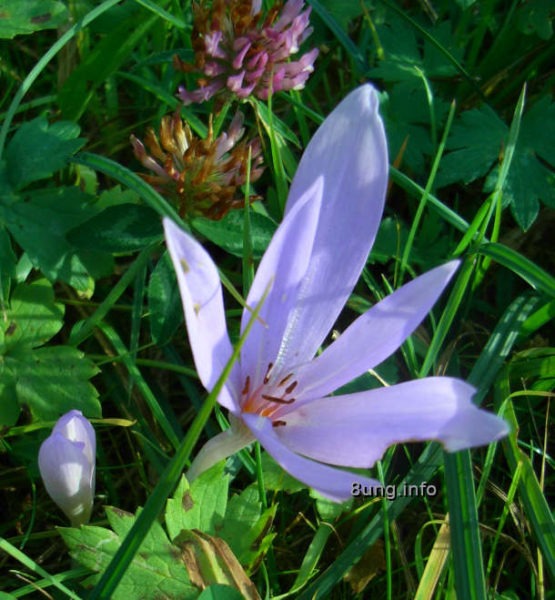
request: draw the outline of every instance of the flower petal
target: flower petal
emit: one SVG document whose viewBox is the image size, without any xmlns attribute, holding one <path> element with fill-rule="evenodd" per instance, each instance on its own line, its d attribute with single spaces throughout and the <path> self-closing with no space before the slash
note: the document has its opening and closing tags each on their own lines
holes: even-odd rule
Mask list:
<svg viewBox="0 0 555 600">
<path fill-rule="evenodd" d="M 189 482 L 193 480 L 218 462 L 234 454 L 246 446 L 254 441 L 252 434 L 248 428 L 240 421 L 230 414 L 231 427 L 208 440 L 195 457 L 189 470 L 186 475 Z"/>
<path fill-rule="evenodd" d="M 217 269 L 209 255 L 195 239 L 183 231 L 168 218 L 163 219 L 167 247 L 175 269 L 185 315 L 189 340 L 198 374 L 205 388 L 210 391 L 216 383 L 232 353 L 232 348 L 226 325 L 221 284 Z M 237 387 L 234 380 L 235 368 L 221 391 L 218 401 L 225 407 L 233 412 L 236 408 Z"/>
<path fill-rule="evenodd" d="M 388 155 L 383 125 L 378 113 L 378 97 L 371 85 L 364 85 L 348 95 L 326 119 L 314 136 L 305 151 L 292 184 L 286 208 L 286 215 L 292 210 L 318 177 L 324 177 L 324 197 L 315 240 L 309 259 L 309 266 L 299 291 L 299 303 L 295 315 L 295 328 L 285 340 L 282 350 L 284 361 L 290 366 L 310 360 L 331 328 L 358 279 L 376 235 L 382 214 L 388 174 Z"/>
<path fill-rule="evenodd" d="M 400 347 L 426 316 L 452 277 L 460 263 L 455 260 L 431 270 L 406 284 L 381 301 L 355 320 L 343 333 L 340 337 L 311 362 L 299 368 L 295 373 L 299 384 L 296 390 L 298 403 L 325 396 L 382 362 Z"/>
<path fill-rule="evenodd" d="M 94 464 L 91 464 L 83 450 L 84 442 L 73 442 L 67 439 L 60 433 L 54 431 L 41 445 L 38 458 L 39 469 L 46 489 L 51 498 L 62 510 L 70 520 L 73 526 L 77 526 L 88 521 L 92 510 L 94 490 Z"/>
<path fill-rule="evenodd" d="M 274 429 L 269 419 L 246 413 L 242 416 L 246 424 L 265 449 L 280 465 L 286 471 L 294 477 L 317 491 L 324 496 L 338 502 L 344 501 L 351 497 L 355 483 L 367 489 L 381 487 L 378 481 L 364 477 L 360 475 L 333 468 L 305 458 L 296 454 L 286 447 L 276 432 L 282 427 Z"/>
<path fill-rule="evenodd" d="M 52 433 L 59 433 L 71 442 L 83 442 L 83 452 L 90 464 L 95 464 L 96 458 L 96 436 L 94 428 L 88 420 L 83 415 L 81 411 L 77 410 L 71 410 L 60 418 L 56 423 L 53 429 Z"/>
<path fill-rule="evenodd" d="M 412 381 L 389 387 L 349 395 L 323 398 L 304 405 L 284 416 L 278 417 L 287 424 L 276 429 L 277 434 L 283 443 L 292 450 L 316 460 L 336 465 L 356 467 L 371 467 L 391 444 L 403 442 L 433 440 L 441 442 L 447 451 L 453 451 L 488 444 L 505 436 L 509 430 L 507 423 L 502 419 L 475 406 L 471 400 L 476 389 L 461 380 L 447 377 L 431 377 Z"/>
<path fill-rule="evenodd" d="M 274 371 L 279 369 L 280 359 L 278 355 L 282 341 L 287 339 L 296 325 L 296 317 L 294 311 L 300 302 L 298 293 L 308 269 L 312 247 L 322 201 L 322 179 L 318 178 L 307 191 L 304 196 L 290 212 L 278 228 L 261 261 L 247 299 L 248 306 L 255 308 L 269 286 L 270 290 L 259 313 L 259 319 L 254 324 L 244 344 L 241 355 L 241 364 L 244 376 L 249 375 L 251 385 L 256 388 L 262 381 L 270 363 L 274 364 Z M 251 315 L 250 311 L 245 311 L 242 318 L 241 331 L 245 329 Z"/>
</svg>

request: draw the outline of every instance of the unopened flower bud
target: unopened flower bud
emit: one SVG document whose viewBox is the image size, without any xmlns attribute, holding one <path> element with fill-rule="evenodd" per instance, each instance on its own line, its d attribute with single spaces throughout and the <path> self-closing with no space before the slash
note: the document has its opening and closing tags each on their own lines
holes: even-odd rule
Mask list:
<svg viewBox="0 0 555 600">
<path fill-rule="evenodd" d="M 39 470 L 48 494 L 67 516 L 73 526 L 78 526 L 89 521 L 92 511 L 95 483 L 96 438 L 93 427 L 79 410 L 72 410 L 60 418 L 54 427 L 52 433 L 41 445 L 38 458 Z"/>
</svg>

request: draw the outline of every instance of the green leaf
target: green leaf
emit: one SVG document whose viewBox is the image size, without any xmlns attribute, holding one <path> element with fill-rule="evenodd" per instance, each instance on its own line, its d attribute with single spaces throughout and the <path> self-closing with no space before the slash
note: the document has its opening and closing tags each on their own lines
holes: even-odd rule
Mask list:
<svg viewBox="0 0 555 600">
<path fill-rule="evenodd" d="M 6 218 L 10 231 L 20 246 L 25 250 L 34 266 L 39 269 L 51 280 L 63 280 L 87 297 L 92 295 L 94 288 L 93 277 L 100 277 L 111 273 L 113 265 L 111 257 L 104 253 L 93 249 L 80 250 L 68 241 L 66 232 L 87 220 L 91 215 L 96 213 L 96 209 L 89 196 L 76 187 L 62 187 L 33 192 L 29 202 L 19 202 L 12 205 L 6 210 Z"/>
<path fill-rule="evenodd" d="M 243 490 L 240 495 L 235 495 L 231 498 L 221 527 L 217 535 L 227 542 L 240 563 L 248 572 L 252 571 L 267 551 L 276 534 L 269 533 L 277 508 L 277 503 L 264 510 L 259 498 L 259 493 L 256 485 L 252 485 Z"/>
<path fill-rule="evenodd" d="M 85 144 L 85 139 L 78 137 L 80 129 L 75 123 L 67 121 L 59 121 L 50 125 L 45 116 L 41 116 L 20 126 L 6 148 L 6 159 L 8 176 L 14 190 L 18 190 L 32 182 L 46 178 L 56 171 L 64 167 L 69 157 Z"/>
<path fill-rule="evenodd" d="M 503 187 L 503 199 L 505 205 L 509 204 L 517 222 L 525 231 L 534 222 L 539 212 L 540 201 L 551 207 L 555 207 L 555 152 L 552 141 L 555 136 L 555 103 L 546 95 L 522 116 L 513 157 Z M 495 189 L 498 179 L 498 167 L 508 142 L 509 129 L 488 106 L 465 112 L 453 127 L 447 146 L 451 151 L 443 158 L 437 180 L 439 187 L 458 181 L 468 183 L 489 174 L 485 183 L 485 191 L 489 192 Z"/>
<path fill-rule="evenodd" d="M 95 365 L 78 350 L 69 346 L 49 346 L 32 351 L 6 357 L 6 361 L 17 374 L 16 393 L 19 404 L 28 406 L 33 416 L 38 420 L 52 421 L 72 409 L 79 409 L 87 416 L 93 418 L 101 418 L 101 410 L 97 391 L 88 380 L 98 372 Z"/>
<path fill-rule="evenodd" d="M 244 216 L 242 211 L 231 211 L 220 220 L 215 221 L 199 217 L 192 220 L 192 227 L 211 241 L 231 254 L 239 257 L 243 257 L 243 244 Z M 252 244 L 253 257 L 257 259 L 262 257 L 277 227 L 272 219 L 256 212 L 250 211 L 250 232 Z"/>
<path fill-rule="evenodd" d="M 215 584 L 208 587 L 199 595 L 197 600 L 244 600 L 244 596 L 236 589 L 224 584 Z"/>
<path fill-rule="evenodd" d="M 488 105 L 472 110 L 463 113 L 453 126 L 447 142 L 447 148 L 452 151 L 443 157 L 436 182 L 439 188 L 457 181 L 461 181 L 466 184 L 488 173 L 493 163 L 500 159 L 504 141 L 509 129 Z"/>
<path fill-rule="evenodd" d="M 209 534 L 214 534 L 217 526 L 221 524 L 226 511 L 228 493 L 229 479 L 224 473 L 225 462 L 223 461 L 204 472 L 190 485 L 183 476 L 174 495 L 167 503 L 165 517 L 166 526 L 171 540 L 175 539 L 182 530 L 198 529 Z"/>
<path fill-rule="evenodd" d="M 163 345 L 171 339 L 176 330 L 183 323 L 183 312 L 179 290 L 173 266 L 169 255 L 166 251 L 158 262 L 150 278 L 148 288 L 148 299 L 150 330 L 154 342 L 158 345 Z"/>
<path fill-rule="evenodd" d="M 76 246 L 91 250 L 98 250 L 115 254 L 135 252 L 162 239 L 162 226 L 160 217 L 150 208 L 140 205 L 127 203 L 109 207 L 85 222 L 69 231 L 67 237 L 70 242 Z"/>
<path fill-rule="evenodd" d="M 131 598 L 178 598 L 182 600 L 189 600 L 197 597 L 200 590 L 191 584 L 182 560 L 180 549 L 171 544 L 159 523 L 154 522 L 142 543 L 140 550 L 134 558 L 116 590 L 111 597 L 115 600 L 127 600 Z M 119 547 L 122 539 L 137 517 L 107 506 L 106 511 L 111 524 L 118 532 L 96 526 L 83 526 L 79 528 L 60 528 L 59 531 L 70 551 L 71 556 L 84 566 L 97 573 L 101 573 L 107 566 Z M 100 575 L 95 575 L 85 580 L 85 585 L 93 585 L 98 579 Z"/>
<path fill-rule="evenodd" d="M 50 0 L 3 0 L 0 4 L 0 39 L 10 39 L 18 35 L 27 34 L 46 29 L 52 29 L 67 21 L 68 17 L 68 11 L 61 1 Z"/>
<path fill-rule="evenodd" d="M 17 347 L 26 350 L 42 345 L 50 339 L 61 329 L 63 322 L 64 309 L 62 305 L 55 302 L 53 289 L 48 281 L 42 279 L 29 284 L 21 284 L 15 288 L 5 319 L 0 319 L 0 354 L 5 354 Z"/>
</svg>

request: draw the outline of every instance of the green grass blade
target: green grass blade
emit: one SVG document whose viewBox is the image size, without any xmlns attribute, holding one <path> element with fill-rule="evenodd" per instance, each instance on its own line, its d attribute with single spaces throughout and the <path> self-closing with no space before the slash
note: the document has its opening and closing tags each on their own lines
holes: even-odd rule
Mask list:
<svg viewBox="0 0 555 600">
<path fill-rule="evenodd" d="M 38 574 L 50 584 L 62 592 L 68 597 L 74 600 L 80 600 L 80 597 L 65 586 L 59 581 L 61 575 L 55 576 L 51 575 L 35 562 L 17 548 L 11 544 L 4 538 L 0 538 L 0 549 L 25 566 L 25 567 Z"/>
<path fill-rule="evenodd" d="M 142 6 L 148 10 L 152 12 L 161 18 L 169 22 L 175 26 L 181 29 L 185 28 L 186 26 L 185 22 L 170 13 L 150 0 L 135 0 L 136 3 Z"/>
<path fill-rule="evenodd" d="M 178 449 L 180 441 L 173 426 L 166 416 L 154 394 L 143 377 L 134 360 L 133 356 L 114 329 L 106 324 L 102 323 L 99 327 L 107 338 L 129 373 L 130 378 L 132 382 L 137 388 L 148 406 L 154 418 L 174 448 Z"/>
<path fill-rule="evenodd" d="M 217 398 L 235 363 L 239 357 L 241 349 L 253 326 L 265 301 L 269 289 L 268 288 L 252 313 L 246 328 L 216 384 L 206 399 L 183 440 L 177 449 L 176 453 L 164 471 L 158 483 L 148 498 L 144 508 L 141 512 L 96 586 L 89 597 L 89 600 L 109 600 L 121 580 L 153 523 L 158 517 L 169 495 L 175 487 L 194 447 L 198 440 L 216 404 Z"/>
<path fill-rule="evenodd" d="M 493 383 L 505 359 L 516 341 L 521 324 L 537 306 L 539 300 L 525 296 L 520 296 L 510 305 L 490 337 L 482 354 L 476 363 L 470 377 L 471 382 L 480 386 L 474 400 L 479 404 Z M 367 525 L 324 572 L 299 596 L 299 600 L 311 600 L 316 597 L 321 598 L 325 597 L 333 587 L 383 533 L 383 512 L 379 512 Z M 428 445 L 399 486 L 418 485 L 431 480 L 442 463 L 442 449 L 436 445 Z M 390 520 L 397 519 L 414 498 L 407 496 L 399 496 L 389 505 L 388 514 Z"/>
<path fill-rule="evenodd" d="M 70 345 L 78 346 L 89 336 L 115 304 L 140 271 L 145 266 L 153 252 L 155 246 L 150 246 L 141 251 L 137 258 L 110 291 L 94 313 L 78 327 L 75 328 L 71 333 L 69 340 Z"/>
<path fill-rule="evenodd" d="M 92 10 L 60 37 L 44 55 L 38 60 L 37 64 L 33 67 L 20 86 L 11 103 L 8 109 L 0 131 L 0 159 L 2 156 L 4 148 L 11 123 L 23 98 L 32 85 L 49 63 L 56 55 L 74 36 L 97 18 L 114 6 L 121 0 L 106 0 L 102 4 Z"/>
<path fill-rule="evenodd" d="M 493 258 L 498 263 L 506 267 L 522 278 L 534 288 L 555 297 L 555 278 L 533 262 L 516 251 L 506 246 L 496 243 L 489 243 L 479 247 L 477 251 L 479 254 Z"/>
<path fill-rule="evenodd" d="M 453 454 L 444 453 L 445 475 L 450 518 L 451 547 L 453 558 L 456 590 L 458 598 L 466 600 L 486 600 L 486 592 L 481 543 L 470 452 L 466 450 Z"/>
<path fill-rule="evenodd" d="M 510 399 L 503 414 L 511 426 L 512 432 L 507 439 L 502 442 L 502 447 L 513 474 L 520 470 L 519 487 L 519 495 L 536 540 L 549 571 L 552 579 L 555 579 L 555 520 L 537 478 L 531 462 L 527 455 L 519 449 L 517 433 L 519 426 L 512 402 Z"/>
<path fill-rule="evenodd" d="M 188 231 L 189 230 L 172 206 L 146 182 L 141 179 L 138 175 L 118 163 L 107 158 L 93 153 L 83 152 L 71 157 L 71 162 L 87 166 L 92 169 L 103 173 L 119 182 L 130 189 L 134 190 L 145 202 L 149 206 L 163 217 L 168 217 Z"/>
<path fill-rule="evenodd" d="M 341 27 L 334 17 L 330 13 L 324 5 L 318 0 L 308 0 L 308 4 L 310 4 L 315 12 L 332 32 L 355 62 L 359 71 L 363 71 L 365 67 L 365 60 L 363 55 L 360 50 L 349 37 Z"/>
</svg>

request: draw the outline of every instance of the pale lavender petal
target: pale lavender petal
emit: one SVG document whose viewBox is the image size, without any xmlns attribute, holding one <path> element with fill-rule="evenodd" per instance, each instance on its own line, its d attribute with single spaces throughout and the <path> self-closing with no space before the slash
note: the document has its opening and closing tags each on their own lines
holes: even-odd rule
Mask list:
<svg viewBox="0 0 555 600">
<path fill-rule="evenodd" d="M 473 387 L 459 379 L 444 377 L 429 377 L 375 390 L 348 395 L 323 398 L 304 405 L 286 415 L 279 415 L 279 419 L 287 423 L 275 429 L 282 442 L 292 450 L 316 460 L 336 465 L 356 467 L 370 467 L 381 458 L 386 449 L 394 443 L 434 440 L 442 443 L 446 450 L 454 451 L 488 444 L 507 435 L 509 428 L 504 420 L 475 406 L 471 399 L 475 391 Z"/>
<path fill-rule="evenodd" d="M 240 421 L 236 419 L 230 414 L 231 427 L 227 430 L 211 438 L 201 449 L 193 461 L 189 470 L 186 475 L 188 481 L 192 481 L 215 464 L 234 454 L 246 446 L 254 441 L 254 437 L 248 428 Z"/>
<path fill-rule="evenodd" d="M 287 340 L 296 327 L 296 317 L 293 310 L 299 303 L 298 293 L 309 267 L 310 256 L 322 201 L 322 183 L 320 178 L 309 188 L 304 196 L 290 212 L 277 229 L 261 261 L 247 299 L 247 305 L 254 309 L 266 291 L 270 289 L 259 314 L 259 318 L 254 324 L 244 344 L 241 355 L 241 364 L 244 376 L 249 375 L 253 389 L 262 382 L 269 363 L 273 363 L 276 372 L 281 364 L 279 352 L 283 340 Z M 251 315 L 250 311 L 244 311 L 241 326 L 243 333 Z"/>
<path fill-rule="evenodd" d="M 38 461 L 40 474 L 46 489 L 53 501 L 57 504 L 70 520 L 73 526 L 78 526 L 87 522 L 90 518 L 93 504 L 95 464 L 89 460 L 84 451 L 85 442 L 71 441 L 58 432 L 54 431 L 42 444 L 39 451 Z"/>
<path fill-rule="evenodd" d="M 163 219 L 167 247 L 175 269 L 185 315 L 189 340 L 197 371 L 206 390 L 211 391 L 232 354 L 232 348 L 227 331 L 221 284 L 217 269 L 209 255 L 195 239 L 183 231 L 168 218 Z M 233 412 L 237 409 L 235 401 L 237 389 L 234 379 L 234 371 L 227 381 L 218 399 L 221 404 Z"/>
<path fill-rule="evenodd" d="M 83 444 L 83 452 L 90 464 L 94 464 L 96 459 L 96 435 L 93 427 L 87 418 L 85 418 L 80 410 L 71 410 L 60 418 L 54 426 L 52 433 L 59 433 L 71 442 L 79 442 Z"/>
<path fill-rule="evenodd" d="M 431 270 L 406 284 L 388 296 L 359 317 L 319 356 L 294 372 L 299 383 L 296 389 L 296 397 L 300 403 L 325 396 L 354 379 L 366 371 L 378 365 L 396 351 L 427 315 L 452 277 L 460 263 L 455 260 Z"/>
<path fill-rule="evenodd" d="M 345 501 L 351 497 L 354 484 L 362 485 L 366 489 L 382 487 L 378 481 L 364 477 L 360 475 L 336 469 L 300 456 L 287 447 L 277 433 L 282 427 L 274 428 L 269 419 L 252 414 L 244 414 L 243 418 L 246 424 L 264 448 L 284 470 L 297 479 L 326 497 L 338 502 Z"/>
<path fill-rule="evenodd" d="M 358 279 L 374 240 L 382 215 L 388 172 L 388 155 L 383 125 L 378 113 L 378 95 L 370 85 L 364 85 L 348 95 L 326 119 L 307 147 L 293 181 L 286 208 L 286 215 L 291 211 L 318 177 L 324 177 L 324 197 L 315 240 L 309 261 L 310 265 L 299 292 L 299 302 L 295 314 L 295 330 L 284 342 L 283 357 L 291 366 L 311 359 L 331 328 Z"/>
</svg>

